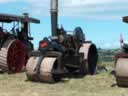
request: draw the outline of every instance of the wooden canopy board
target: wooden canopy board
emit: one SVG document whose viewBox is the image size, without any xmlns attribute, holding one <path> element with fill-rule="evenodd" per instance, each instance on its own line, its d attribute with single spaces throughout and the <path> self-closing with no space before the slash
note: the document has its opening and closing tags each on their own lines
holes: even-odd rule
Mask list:
<svg viewBox="0 0 128 96">
<path fill-rule="evenodd" d="M 21 22 L 25 22 L 36 23 L 40 23 L 40 20 L 33 18 L 25 16 L 20 16 L 7 14 L 1 14 L 0 12 L 0 22 L 2 22 L 11 23 L 12 21 Z"/>
<path fill-rule="evenodd" d="M 128 23 L 128 16 L 124 16 L 126 17 L 123 17 L 123 22 Z"/>
</svg>

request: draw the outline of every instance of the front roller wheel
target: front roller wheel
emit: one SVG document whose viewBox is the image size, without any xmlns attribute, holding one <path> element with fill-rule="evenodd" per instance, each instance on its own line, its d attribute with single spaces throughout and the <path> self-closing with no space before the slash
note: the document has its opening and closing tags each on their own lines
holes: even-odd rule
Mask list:
<svg viewBox="0 0 128 96">
<path fill-rule="evenodd" d="M 41 55 L 40 57 L 38 56 L 32 56 L 28 61 L 28 62 L 26 66 L 26 73 L 28 80 L 34 81 L 41 82 L 53 83 L 59 81 L 61 77 L 56 73 L 59 67 L 58 68 L 57 58 L 53 57 L 44 57 L 44 59 Z"/>
<path fill-rule="evenodd" d="M 84 57 L 81 64 L 80 65 L 80 73 L 84 75 L 87 74 L 91 74 L 91 75 L 95 74 L 97 62 L 98 58 L 97 49 L 95 45 L 91 43 L 85 43 L 81 46 L 83 47 L 80 47 L 79 53 L 83 53 L 84 55 Z"/>
<path fill-rule="evenodd" d="M 119 58 L 117 61 L 115 70 L 116 74 L 116 79 L 118 87 L 119 86 L 127 86 L 128 88 L 128 58 Z"/>
<path fill-rule="evenodd" d="M 60 81 L 61 78 L 60 75 L 57 74 L 57 71 L 59 67 L 57 62 L 57 58 L 55 57 L 45 57 L 42 62 L 40 68 L 40 72 L 39 77 L 41 81 L 49 83 L 53 83 L 59 81 Z"/>
<path fill-rule="evenodd" d="M 26 73 L 28 80 L 35 81 L 39 81 L 39 80 L 38 76 L 37 76 L 39 68 L 38 70 L 37 68 L 38 62 L 40 57 L 33 56 L 31 57 L 30 57 L 26 65 Z"/>
</svg>

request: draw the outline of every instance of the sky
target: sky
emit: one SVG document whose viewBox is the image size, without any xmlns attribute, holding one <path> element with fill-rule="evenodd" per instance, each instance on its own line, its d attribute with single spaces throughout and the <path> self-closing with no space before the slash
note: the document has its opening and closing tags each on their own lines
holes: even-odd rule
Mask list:
<svg viewBox="0 0 128 96">
<path fill-rule="evenodd" d="M 86 40 L 91 41 L 96 44 L 98 48 L 110 49 L 113 48 L 120 48 L 120 44 L 119 41 L 120 37 L 120 33 L 122 33 L 125 42 L 128 42 L 128 24 L 121 21 L 123 16 L 128 16 L 128 0 L 59 0 L 59 26 L 63 25 L 64 29 L 68 31 L 72 31 L 76 28 L 74 27 L 80 26 L 83 30 L 85 34 L 86 38 Z M 51 34 L 50 15 L 50 0 L 0 0 L 0 13 L 12 14 L 21 15 L 27 12 L 32 17 L 40 19 L 41 23 L 39 24 L 31 24 L 31 33 L 34 38 L 33 42 L 36 49 L 37 47 L 38 49 L 38 42 L 46 36 L 52 35 Z"/>
</svg>

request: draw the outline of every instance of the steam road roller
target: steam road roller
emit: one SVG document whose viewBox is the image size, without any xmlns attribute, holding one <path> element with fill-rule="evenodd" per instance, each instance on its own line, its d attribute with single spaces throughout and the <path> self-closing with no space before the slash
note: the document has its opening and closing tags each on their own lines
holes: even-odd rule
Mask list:
<svg viewBox="0 0 128 96">
<path fill-rule="evenodd" d="M 120 36 L 120 42 L 122 50 L 122 52 L 117 54 L 116 56 L 116 60 L 115 69 L 116 77 L 117 85 L 121 86 L 125 86 L 126 87 L 127 86 L 128 88 L 128 44 L 124 43 L 122 33 Z M 123 17 L 123 21 L 126 23 L 128 23 L 128 16 L 124 16 L 126 17 Z"/>
<path fill-rule="evenodd" d="M 39 47 L 38 51 L 33 52 L 26 66 L 26 73 L 29 80 L 36 81 L 51 83 L 53 83 L 59 81 L 64 75 L 65 74 L 71 74 L 76 72 L 81 75 L 84 75 L 88 73 L 93 75 L 94 74 L 96 70 L 96 66 L 98 57 L 97 50 L 96 46 L 91 41 L 87 41 L 86 42 L 84 33 L 81 27 L 77 27 L 73 30 L 75 31 L 66 31 L 61 25 L 61 28 L 58 27 L 58 0 L 51 0 L 51 23 L 52 35 L 48 37 L 46 37 L 42 40 L 39 43 Z"/>
<path fill-rule="evenodd" d="M 23 69 L 26 63 L 30 53 L 33 49 L 33 45 L 30 41 L 34 39 L 29 35 L 30 33 L 30 23 L 37 23 L 41 22 L 37 19 L 36 19 L 29 17 L 27 13 L 26 12 L 23 16 L 19 16 L 7 14 L 0 14 L 0 24 L 1 22 L 0 31 L 0 68 L 2 72 L 14 73 L 21 72 Z"/>
</svg>

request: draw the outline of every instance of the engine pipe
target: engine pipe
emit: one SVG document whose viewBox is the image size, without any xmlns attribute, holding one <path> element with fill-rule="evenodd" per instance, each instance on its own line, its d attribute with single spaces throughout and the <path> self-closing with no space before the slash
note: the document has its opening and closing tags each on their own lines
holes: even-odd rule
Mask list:
<svg viewBox="0 0 128 96">
<path fill-rule="evenodd" d="M 56 36 L 57 35 L 58 23 L 58 0 L 51 0 L 51 25 L 52 29 L 51 27 L 52 32 L 52 36 Z"/>
<path fill-rule="evenodd" d="M 22 31 L 26 33 L 27 37 L 28 37 L 29 28 L 29 24 L 30 23 L 26 22 L 21 23 L 23 24 L 23 28 Z M 29 14 L 27 13 L 23 13 L 23 15 L 25 18 L 29 18 Z"/>
</svg>

